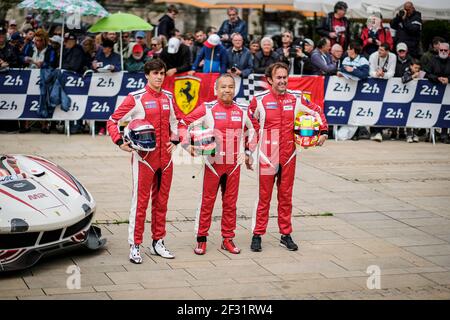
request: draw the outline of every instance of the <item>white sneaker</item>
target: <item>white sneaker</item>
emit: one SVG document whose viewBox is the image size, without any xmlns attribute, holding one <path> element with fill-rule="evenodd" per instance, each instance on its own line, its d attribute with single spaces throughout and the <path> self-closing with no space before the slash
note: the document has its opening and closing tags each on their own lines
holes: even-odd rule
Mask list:
<svg viewBox="0 0 450 320">
<path fill-rule="evenodd" d="M 408 143 L 413 143 L 414 141 L 413 142 L 413 137 L 411 136 L 407 136 L 406 141 Z"/>
<path fill-rule="evenodd" d="M 418 143 L 419 141 L 419 137 L 417 135 L 413 135 L 413 142 Z"/>
<path fill-rule="evenodd" d="M 158 240 L 157 242 L 153 241 L 152 246 L 149 248 L 152 255 L 157 255 L 163 257 L 163 258 L 172 259 L 176 256 L 172 255 L 169 250 L 165 247 L 163 238 Z"/>
<path fill-rule="evenodd" d="M 137 264 L 141 264 L 143 260 L 140 253 L 140 249 L 139 245 L 131 245 L 130 248 L 130 253 L 129 258 L 130 262 Z"/>
<path fill-rule="evenodd" d="M 373 140 L 378 142 L 382 142 L 383 138 L 382 139 L 382 135 L 381 133 L 377 133 L 373 138 Z"/>
</svg>

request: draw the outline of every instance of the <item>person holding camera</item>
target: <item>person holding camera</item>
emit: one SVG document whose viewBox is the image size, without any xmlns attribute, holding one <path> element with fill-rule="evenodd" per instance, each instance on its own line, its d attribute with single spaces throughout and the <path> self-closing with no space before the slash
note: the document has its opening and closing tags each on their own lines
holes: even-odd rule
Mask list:
<svg viewBox="0 0 450 320">
<path fill-rule="evenodd" d="M 390 51 L 390 47 L 388 43 L 382 43 L 379 47 L 377 51 L 370 55 L 369 60 L 370 71 L 369 73 L 372 78 L 390 79 L 394 76 L 395 72 L 397 59 L 395 55 Z"/>
<path fill-rule="evenodd" d="M 228 56 L 228 67 L 227 72 L 234 76 L 247 77 L 253 70 L 253 57 L 249 49 L 244 46 L 244 40 L 241 34 L 235 33 L 231 35 L 233 47 L 227 50 Z"/>
<path fill-rule="evenodd" d="M 422 22 L 421 13 L 415 10 L 415 8 L 412 2 L 408 1 L 404 5 L 403 9 L 399 11 L 390 24 L 392 29 L 396 30 L 395 40 L 395 44 L 402 42 L 408 46 L 409 50 L 411 56 L 415 58 L 420 58 L 421 53 L 420 44 L 421 35 L 422 27 Z"/>
<path fill-rule="evenodd" d="M 350 27 L 350 22 L 345 15 L 349 6 L 344 1 L 338 1 L 334 7 L 334 11 L 329 13 L 326 17 L 323 18 L 320 25 L 315 29 L 320 36 L 329 38 L 331 42 L 331 45 L 338 43 L 346 50 L 351 38 Z"/>
<path fill-rule="evenodd" d="M 373 53 L 377 51 L 379 46 L 383 43 L 389 43 L 391 51 L 393 48 L 393 41 L 392 36 L 389 29 L 383 27 L 381 14 L 375 13 L 370 16 L 367 20 L 366 26 L 362 30 L 361 35 L 361 39 L 363 43 L 363 53 L 367 58 Z"/>
</svg>

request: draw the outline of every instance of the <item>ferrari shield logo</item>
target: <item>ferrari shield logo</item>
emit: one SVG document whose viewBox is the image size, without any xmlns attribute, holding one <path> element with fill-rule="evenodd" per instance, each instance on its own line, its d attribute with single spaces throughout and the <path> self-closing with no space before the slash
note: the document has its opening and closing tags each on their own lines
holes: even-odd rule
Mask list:
<svg viewBox="0 0 450 320">
<path fill-rule="evenodd" d="M 199 92 L 201 79 L 196 77 L 190 76 L 184 76 L 180 77 L 175 77 L 174 89 L 175 101 L 180 109 L 184 114 L 188 114 L 196 107 L 198 100 L 199 96 Z"/>
</svg>

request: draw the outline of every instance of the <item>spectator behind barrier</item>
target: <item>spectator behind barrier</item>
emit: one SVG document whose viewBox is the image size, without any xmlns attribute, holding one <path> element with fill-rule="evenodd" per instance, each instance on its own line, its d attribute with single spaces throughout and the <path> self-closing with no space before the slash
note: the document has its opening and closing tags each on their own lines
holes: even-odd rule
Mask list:
<svg viewBox="0 0 450 320">
<path fill-rule="evenodd" d="M 235 33 L 241 34 L 244 40 L 244 44 L 248 42 L 248 32 L 247 25 L 245 21 L 241 20 L 238 14 L 238 9 L 234 7 L 230 7 L 227 11 L 227 16 L 228 14 L 229 19 L 224 21 L 223 22 L 217 34 L 220 36 L 220 39 L 225 48 L 229 49 L 232 45 L 231 40 L 231 35 Z"/>
<path fill-rule="evenodd" d="M 446 85 L 449 83 L 450 77 L 450 70 L 449 47 L 449 43 L 440 43 L 439 47 L 439 51 L 438 55 L 432 58 L 429 68 L 426 75 L 429 80 L 436 83 L 440 83 Z M 441 131 L 441 141 L 447 144 L 450 144 L 450 139 L 448 135 L 448 129 L 444 127 Z"/>
<path fill-rule="evenodd" d="M 75 34 L 71 33 L 66 33 L 64 37 L 64 45 L 62 61 L 62 69 L 73 71 L 81 74 L 84 70 L 85 62 L 85 55 L 83 50 L 81 46 L 77 42 L 77 38 Z"/>
<path fill-rule="evenodd" d="M 145 56 L 144 55 L 144 51 L 141 45 L 136 43 L 133 48 L 132 51 L 132 57 L 128 58 L 125 64 L 125 69 L 129 72 L 144 72 L 144 66 L 147 61 L 147 57 Z"/>
<path fill-rule="evenodd" d="M 21 63 L 20 62 L 17 50 L 7 42 L 7 36 L 4 28 L 0 26 L 0 71 L 5 71 L 9 69 L 11 67 L 16 66 Z"/>
<path fill-rule="evenodd" d="M 289 67 L 290 63 L 290 50 L 292 46 L 294 39 L 293 33 L 290 31 L 284 31 L 281 36 L 281 47 L 280 47 L 276 49 L 277 54 L 280 56 L 281 61 L 288 65 Z"/>
<path fill-rule="evenodd" d="M 146 32 L 144 31 L 137 31 L 135 34 L 135 42 L 140 45 L 143 48 L 144 56 L 147 56 L 148 52 L 151 50 L 147 44 Z"/>
<path fill-rule="evenodd" d="M 205 73 L 226 73 L 228 64 L 228 55 L 227 51 L 223 45 L 221 44 L 219 36 L 216 34 L 211 34 L 205 42 L 203 47 L 197 56 L 189 74 L 193 74 L 198 67 L 201 61 L 204 60 L 203 71 Z"/>
<path fill-rule="evenodd" d="M 170 5 L 167 10 L 167 13 L 159 19 L 159 22 L 157 28 L 157 35 L 163 35 L 167 38 L 165 39 L 170 39 L 172 35 L 172 33 L 175 28 L 175 19 L 179 12 L 175 5 Z"/>
<path fill-rule="evenodd" d="M 244 41 L 242 35 L 236 33 L 231 35 L 233 47 L 228 49 L 228 67 L 227 72 L 233 75 L 233 76 L 246 77 L 253 71 L 253 57 L 249 49 L 244 46 Z"/>
<path fill-rule="evenodd" d="M 151 40 L 151 45 L 150 43 L 151 49 L 147 54 L 147 57 L 150 59 L 154 59 L 159 58 L 161 54 L 164 47 L 162 40 L 165 38 L 157 37 L 153 37 Z"/>
<path fill-rule="evenodd" d="M 130 32 L 122 32 L 122 55 L 124 60 L 128 59 L 132 54 L 132 51 L 135 43 L 130 40 L 131 35 Z M 117 41 L 114 45 L 113 50 L 114 48 L 114 52 L 120 55 L 120 41 Z"/>
<path fill-rule="evenodd" d="M 311 61 L 313 68 L 312 75 L 330 75 L 335 74 L 337 70 L 336 65 L 333 60 L 330 54 L 331 45 L 331 41 L 327 38 L 323 37 L 318 41 L 316 49 L 312 52 L 311 57 Z"/>
<path fill-rule="evenodd" d="M 419 60 L 414 58 L 409 58 L 409 65 L 404 71 L 402 77 L 402 83 L 407 83 L 411 81 L 416 80 L 423 79 L 425 74 L 421 69 L 421 64 Z M 418 131 L 419 133 L 419 128 L 406 128 L 406 142 L 408 143 L 419 142 Z"/>
<path fill-rule="evenodd" d="M 57 55 L 53 49 L 49 44 L 48 35 L 46 31 L 42 29 L 38 29 L 35 34 L 34 40 L 34 45 L 29 47 L 28 51 L 24 53 L 24 61 L 30 69 L 51 68 L 56 68 L 58 65 Z"/>
<path fill-rule="evenodd" d="M 205 40 L 206 42 L 207 37 L 206 33 L 202 30 L 197 30 L 195 33 L 195 40 L 192 52 L 192 57 L 194 61 L 197 56 L 204 45 Z M 197 70 L 194 71 L 200 72 L 201 71 L 203 66 L 204 60 L 201 60 L 199 64 Z"/>
<path fill-rule="evenodd" d="M 372 54 L 369 58 L 370 72 L 370 76 L 373 78 L 389 79 L 393 77 L 395 73 L 396 63 L 396 56 L 390 52 L 390 48 L 388 43 L 384 43 L 379 46 L 377 51 Z"/>
<path fill-rule="evenodd" d="M 167 68 L 167 76 L 171 76 L 177 73 L 189 71 L 191 69 L 190 58 L 190 52 L 188 47 L 181 42 L 181 40 L 176 37 L 171 37 L 168 43 L 168 46 L 163 49 L 160 58 L 166 64 Z"/>
<path fill-rule="evenodd" d="M 419 58 L 421 54 L 420 46 L 420 42 L 422 27 L 422 22 L 421 13 L 415 10 L 414 6 L 412 2 L 408 1 L 409 2 L 405 2 L 403 9 L 399 11 L 390 24 L 392 29 L 396 30 L 395 40 L 395 44 L 403 42 L 408 46 L 409 50 L 411 56 L 415 58 Z"/>
<path fill-rule="evenodd" d="M 84 59 L 85 61 L 85 65 L 84 70 L 88 70 L 92 68 L 92 63 L 95 59 L 96 53 L 97 51 L 95 41 L 92 37 L 87 37 L 82 41 L 81 45 L 85 55 Z"/>
<path fill-rule="evenodd" d="M 338 1 L 334 7 L 334 11 L 329 13 L 326 17 L 323 18 L 320 24 L 316 29 L 317 32 L 320 36 L 329 38 L 331 41 L 331 45 L 338 43 L 346 50 L 351 38 L 350 29 L 350 22 L 345 15 L 347 11 L 348 7 L 346 3 L 342 1 Z"/>
<path fill-rule="evenodd" d="M 116 72 L 121 71 L 121 58 L 119 54 L 113 52 L 113 48 L 114 44 L 111 40 L 107 39 L 103 41 L 103 47 L 98 50 L 96 54 L 95 59 L 92 64 L 92 69 L 98 72 Z"/>
<path fill-rule="evenodd" d="M 388 28 L 383 27 L 381 14 L 377 13 L 370 16 L 367 20 L 366 26 L 362 30 L 361 35 L 361 39 L 363 42 L 363 53 L 367 58 L 373 53 L 377 51 L 379 46 L 383 43 L 388 43 L 392 51 L 394 47 L 393 40 L 390 31 Z"/>
<path fill-rule="evenodd" d="M 254 57 L 254 67 L 253 72 L 259 74 L 264 74 L 267 67 L 272 64 L 280 61 L 280 57 L 273 49 L 274 44 L 272 39 L 269 37 L 262 38 L 260 43 L 261 47 L 261 51 L 257 52 Z"/>
<path fill-rule="evenodd" d="M 189 49 L 190 55 L 190 64 L 192 65 L 194 62 L 196 55 L 194 57 L 194 49 L 195 51 L 194 42 L 195 38 L 193 34 L 189 32 L 182 36 L 182 43 L 186 45 Z"/>
<path fill-rule="evenodd" d="M 213 26 L 211 26 L 206 29 L 206 33 L 207 37 L 208 37 L 213 34 L 217 34 L 217 28 Z"/>
<path fill-rule="evenodd" d="M 401 77 L 403 76 L 405 71 L 410 67 L 412 59 L 413 59 L 409 54 L 407 45 L 404 43 L 400 43 L 396 45 L 397 58 L 395 72 L 394 76 L 397 77 Z"/>
<path fill-rule="evenodd" d="M 17 23 L 15 19 L 11 19 L 8 24 L 7 39 L 10 40 L 12 35 L 17 32 L 18 32 Z"/>
<path fill-rule="evenodd" d="M 342 63 L 341 68 L 337 74 L 338 76 L 343 77 L 354 80 L 364 80 L 368 78 L 369 74 L 369 63 L 365 57 L 361 56 L 362 46 L 356 41 L 349 44 L 349 48 L 347 50 L 347 56 Z"/>
<path fill-rule="evenodd" d="M 314 50 L 314 43 L 310 38 L 305 38 L 294 44 L 299 48 L 296 49 L 298 56 L 294 62 L 294 74 L 303 75 L 312 75 L 314 71 L 314 67 L 311 60 L 311 55 Z"/>
<path fill-rule="evenodd" d="M 342 46 L 336 43 L 332 46 L 330 51 L 332 59 L 332 60 L 336 65 L 337 70 L 339 70 L 343 60 L 343 50 Z"/>
<path fill-rule="evenodd" d="M 421 62 L 421 66 L 422 70 L 426 71 L 430 68 L 433 57 L 438 55 L 439 51 L 439 47 L 441 43 L 445 43 L 446 41 L 441 37 L 438 36 L 433 38 L 428 51 L 422 55 L 420 62 Z"/>
<path fill-rule="evenodd" d="M 256 53 L 260 51 L 261 49 L 260 41 L 262 41 L 258 38 L 256 38 L 252 40 L 249 45 L 249 49 L 252 54 L 253 57 L 255 57 Z"/>
</svg>

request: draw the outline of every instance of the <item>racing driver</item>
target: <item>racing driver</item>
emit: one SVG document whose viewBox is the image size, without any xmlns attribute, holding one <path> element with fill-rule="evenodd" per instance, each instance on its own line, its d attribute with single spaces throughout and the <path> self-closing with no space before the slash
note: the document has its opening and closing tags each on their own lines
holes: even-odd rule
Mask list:
<svg viewBox="0 0 450 320">
<path fill-rule="evenodd" d="M 263 92 L 253 98 L 249 106 L 254 126 L 258 133 L 258 146 L 256 152 L 256 157 L 259 193 L 255 204 L 252 219 L 252 228 L 253 236 L 250 249 L 255 252 L 261 251 L 261 236 L 265 234 L 268 224 L 270 204 L 274 183 L 277 182 L 278 216 L 278 225 L 281 236 L 280 245 L 293 252 L 299 248 L 292 239 L 291 235 L 292 229 L 291 219 L 292 209 L 292 196 L 296 164 L 296 147 L 294 135 L 294 123 L 295 115 L 301 110 L 321 117 L 320 137 L 316 145 L 321 146 L 327 138 L 328 128 L 325 117 L 320 107 L 307 101 L 302 96 L 300 92 L 287 90 L 289 66 L 281 62 L 277 62 L 267 67 L 265 74 L 266 78 L 271 88 Z M 252 155 L 246 155 L 246 166 L 251 169 L 253 161 Z"/>
<path fill-rule="evenodd" d="M 171 92 L 161 90 L 167 69 L 163 61 L 159 59 L 155 59 L 146 63 L 144 67 L 145 76 L 148 81 L 144 88 L 130 93 L 119 106 L 107 122 L 108 131 L 113 141 L 121 150 L 132 153 L 132 170 L 133 184 L 132 199 L 129 222 L 130 261 L 138 264 L 142 262 L 140 247 L 143 241 L 144 225 L 146 218 L 146 214 L 151 192 L 152 199 L 151 220 L 152 244 L 149 249 L 151 254 L 170 259 L 175 257 L 165 246 L 163 239 L 166 233 L 166 219 L 168 198 L 171 185 L 173 171 L 172 154 L 178 142 L 177 133 L 177 121 Z M 156 142 L 156 150 L 149 152 L 137 151 L 130 148 L 130 141 L 125 142 L 119 131 L 118 124 L 120 120 L 147 119 L 155 128 Z"/>
</svg>

